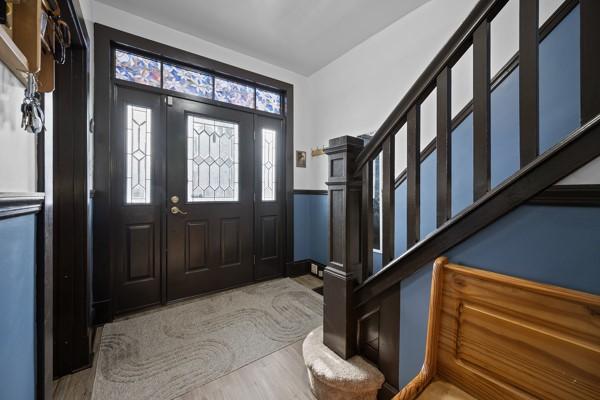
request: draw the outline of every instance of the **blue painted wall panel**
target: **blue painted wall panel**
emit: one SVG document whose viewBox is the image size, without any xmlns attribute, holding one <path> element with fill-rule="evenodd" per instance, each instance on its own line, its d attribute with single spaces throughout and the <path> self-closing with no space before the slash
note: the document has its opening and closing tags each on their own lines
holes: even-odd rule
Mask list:
<svg viewBox="0 0 600 400">
<path fill-rule="evenodd" d="M 422 239 L 435 230 L 437 226 L 437 196 L 437 168 L 436 164 L 437 160 L 437 154 L 435 150 L 426 158 L 421 163 L 420 201 L 420 239 Z"/>
<path fill-rule="evenodd" d="M 310 246 L 310 222 L 311 210 L 310 206 L 311 204 L 310 199 L 311 195 L 295 194 L 294 197 L 294 260 L 297 261 L 308 259 L 311 255 Z"/>
<path fill-rule="evenodd" d="M 395 190 L 395 249 L 394 253 L 395 257 L 398 257 L 404 253 L 407 249 L 407 183 L 405 179 Z"/>
<path fill-rule="evenodd" d="M 455 128 L 451 135 L 451 207 L 452 217 L 473 203 L 473 118 L 471 113 L 459 126 Z"/>
<path fill-rule="evenodd" d="M 579 5 L 544 39 L 539 48 L 539 74 L 540 84 L 539 91 L 540 113 L 540 153 L 542 153 L 557 143 L 573 130 L 580 126 L 580 34 L 580 18 Z"/>
<path fill-rule="evenodd" d="M 328 195 L 311 195 L 310 210 L 311 210 L 310 231 L 309 237 L 310 243 L 310 258 L 323 264 L 327 264 L 328 260 L 328 225 L 329 221 L 328 204 Z"/>
<path fill-rule="evenodd" d="M 490 133 L 491 137 L 491 187 L 493 188 L 517 171 L 520 167 L 520 159 L 519 94 L 519 68 L 516 68 L 491 94 L 491 103 L 490 107 L 491 111 L 491 129 Z"/>
<path fill-rule="evenodd" d="M 374 274 L 378 273 L 382 268 L 382 253 L 379 251 L 373 251 L 373 268 Z"/>
<path fill-rule="evenodd" d="M 0 314 L 2 318 L 0 322 L 0 399 L 13 399 L 26 400 L 35 398 L 35 238 L 35 217 L 30 215 L 0 220 L 0 294 Z"/>
<path fill-rule="evenodd" d="M 600 236 L 597 231 L 600 224 L 600 208 L 584 207 L 552 207 L 523 205 L 452 249 L 446 254 L 452 262 L 475 267 L 522 278 L 600 295 Z M 422 365 L 424 353 L 425 335 L 419 334 L 401 335 L 400 381 L 404 384 L 414 377 Z M 428 293 L 430 289 L 430 279 L 419 279 L 417 275 L 413 280 L 409 292 L 401 292 L 401 305 L 420 304 L 428 301 Z M 403 307 L 401 317 L 401 325 L 414 332 L 423 332 L 427 325 L 427 310 L 423 309 L 422 313 L 405 312 Z M 431 271 L 431 265 L 427 265 L 424 270 Z"/>
</svg>

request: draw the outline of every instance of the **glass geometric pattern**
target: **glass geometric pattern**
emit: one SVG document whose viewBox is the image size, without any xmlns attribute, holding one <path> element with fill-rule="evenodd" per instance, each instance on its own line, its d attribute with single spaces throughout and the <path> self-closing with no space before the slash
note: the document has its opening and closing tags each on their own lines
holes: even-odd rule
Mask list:
<svg viewBox="0 0 600 400">
<path fill-rule="evenodd" d="M 273 130 L 263 129 L 262 132 L 262 201 L 276 201 L 276 132 Z"/>
<path fill-rule="evenodd" d="M 161 87 L 161 62 L 133 54 L 117 50 L 115 52 L 115 77 L 118 79 L 134 82 L 140 84 L 156 87 Z"/>
<path fill-rule="evenodd" d="M 227 80 L 219 78 L 215 78 L 215 100 L 251 108 L 254 108 L 255 104 L 255 90 L 253 87 L 237 83 Z"/>
<path fill-rule="evenodd" d="M 209 75 L 165 63 L 163 66 L 163 88 L 165 89 L 207 98 L 212 99 L 213 91 L 213 77 Z"/>
<path fill-rule="evenodd" d="M 203 118 L 195 116 L 188 116 L 187 149 L 187 160 L 188 202 L 238 201 L 239 193 L 238 171 L 239 167 L 239 157 L 238 124 Z"/>
<path fill-rule="evenodd" d="M 151 109 L 127 104 L 126 135 L 126 204 L 151 204 L 151 180 L 152 176 L 151 169 Z"/>
<path fill-rule="evenodd" d="M 281 110 L 281 95 L 278 93 L 263 90 L 256 88 L 256 109 L 259 110 L 269 112 L 269 113 L 280 114 Z"/>
</svg>

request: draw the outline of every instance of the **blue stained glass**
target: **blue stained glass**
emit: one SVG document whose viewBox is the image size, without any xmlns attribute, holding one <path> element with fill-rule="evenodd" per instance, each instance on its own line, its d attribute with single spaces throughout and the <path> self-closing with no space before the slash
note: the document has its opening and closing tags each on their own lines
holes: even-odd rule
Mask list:
<svg viewBox="0 0 600 400">
<path fill-rule="evenodd" d="M 212 99 L 213 87 L 213 77 L 209 75 L 165 63 L 163 66 L 163 88 L 165 89 L 193 95 L 200 96 Z"/>
<path fill-rule="evenodd" d="M 281 110 L 281 97 L 279 93 L 268 91 L 263 90 L 256 88 L 256 108 L 259 110 L 277 114 L 280 114 Z"/>
<path fill-rule="evenodd" d="M 116 50 L 115 53 L 115 77 L 119 79 L 160 88 L 161 84 L 161 63 L 158 61 L 122 51 Z"/>
<path fill-rule="evenodd" d="M 254 108 L 255 102 L 255 91 L 253 87 L 218 78 L 215 78 L 215 100 L 251 108 Z"/>
</svg>

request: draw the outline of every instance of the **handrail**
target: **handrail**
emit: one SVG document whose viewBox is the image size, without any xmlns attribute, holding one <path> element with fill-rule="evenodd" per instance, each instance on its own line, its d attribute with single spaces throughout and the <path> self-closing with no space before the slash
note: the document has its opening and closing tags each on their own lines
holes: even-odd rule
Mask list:
<svg viewBox="0 0 600 400">
<path fill-rule="evenodd" d="M 360 172 L 365 164 L 371 159 L 373 159 L 387 137 L 399 129 L 409 110 L 415 103 L 419 101 L 428 88 L 434 85 L 437 77 L 445 67 L 456 61 L 471 43 L 474 32 L 481 22 L 491 17 L 494 12 L 502 8 L 509 0 L 480 0 L 458 29 L 439 52 L 387 118 L 375 133 L 373 137 L 357 157 L 355 171 Z"/>
<path fill-rule="evenodd" d="M 477 232 L 516 207 L 600 155 L 600 113 L 586 124 L 574 131 L 551 149 L 520 170 L 511 177 L 476 201 L 458 215 L 445 223 L 426 238 L 417 243 L 402 255 L 389 263 L 378 273 L 372 276 L 355 289 L 353 299 L 355 308 L 361 308 L 380 295 L 431 261 L 431 254 L 443 254 L 451 248 Z"/>
</svg>

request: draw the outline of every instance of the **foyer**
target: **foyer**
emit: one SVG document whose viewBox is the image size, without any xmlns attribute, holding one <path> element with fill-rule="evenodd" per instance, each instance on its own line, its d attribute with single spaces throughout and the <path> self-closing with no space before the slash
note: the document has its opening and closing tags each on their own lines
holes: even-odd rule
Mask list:
<svg viewBox="0 0 600 400">
<path fill-rule="evenodd" d="M 177 0 L 0 0 L 0 316 L 0 399 L 34 400 L 283 400 L 409 400 L 600 399 L 600 0 L 306 0 Z"/>
</svg>

